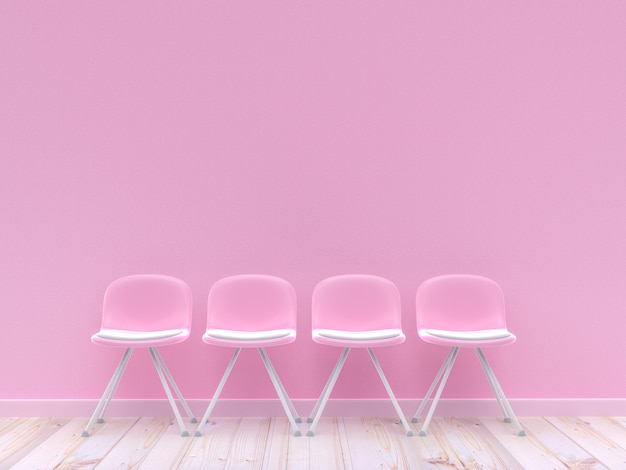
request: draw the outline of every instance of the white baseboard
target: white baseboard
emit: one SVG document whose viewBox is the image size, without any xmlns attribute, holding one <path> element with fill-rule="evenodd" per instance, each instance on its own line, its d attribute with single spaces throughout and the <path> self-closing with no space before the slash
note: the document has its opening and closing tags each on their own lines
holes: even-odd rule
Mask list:
<svg viewBox="0 0 626 470">
<path fill-rule="evenodd" d="M 517 416 L 626 416 L 626 398 L 598 398 L 564 399 L 509 399 Z M 58 399 L 54 400 L 38 399 L 0 399 L 0 417 L 89 417 L 97 404 L 97 399 Z M 284 416 L 283 410 L 278 399 L 222 399 L 217 403 L 212 417 L 253 417 Z M 396 415 L 389 399 L 330 399 L 323 415 L 328 417 L 339 416 L 347 417 L 368 416 L 390 417 Z M 168 401 L 164 399 L 114 399 L 106 415 L 112 417 L 170 416 L 171 412 Z M 490 416 L 498 416 L 500 412 L 494 399 L 442 399 L 436 411 L 435 416 L 477 417 Z M 303 417 L 313 409 L 315 399 L 294 399 L 294 406 Z M 412 416 L 416 411 L 420 401 L 413 399 L 400 399 L 399 403 L 406 416 Z M 201 416 L 208 405 L 208 399 L 188 399 L 189 405 L 196 416 Z"/>
</svg>

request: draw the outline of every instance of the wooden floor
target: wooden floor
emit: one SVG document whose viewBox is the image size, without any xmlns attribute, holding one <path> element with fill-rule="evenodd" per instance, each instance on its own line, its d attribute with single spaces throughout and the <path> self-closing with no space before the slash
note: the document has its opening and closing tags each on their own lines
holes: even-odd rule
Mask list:
<svg viewBox="0 0 626 470">
<path fill-rule="evenodd" d="M 590 417 L 570 417 L 522 418 L 521 422 L 527 433 L 527 437 L 518 437 L 512 424 L 506 424 L 495 418 L 468 419 L 438 418 L 433 420 L 427 437 L 406 437 L 400 423 L 393 419 L 365 418 L 325 418 L 320 421 L 315 437 L 291 437 L 287 420 L 282 418 L 220 418 L 207 424 L 203 437 L 180 437 L 177 425 L 169 418 L 114 418 L 94 427 L 90 438 L 80 437 L 88 419 L 42 418 L 0 418 L 0 469 L 119 469 L 123 468 L 144 469 L 323 469 L 505 469 L 626 469 L 626 418 Z"/>
</svg>

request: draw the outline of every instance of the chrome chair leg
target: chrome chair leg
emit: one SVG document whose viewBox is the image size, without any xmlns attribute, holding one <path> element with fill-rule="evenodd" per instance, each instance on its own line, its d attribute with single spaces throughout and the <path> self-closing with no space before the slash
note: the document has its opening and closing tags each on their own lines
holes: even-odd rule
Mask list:
<svg viewBox="0 0 626 470">
<path fill-rule="evenodd" d="M 83 437 L 88 437 L 91 428 L 97 417 L 97 422 L 100 423 L 104 422 L 104 416 L 110 403 L 132 354 L 134 348 L 127 348 L 108 384 L 91 417 L 81 435 Z"/>
<path fill-rule="evenodd" d="M 298 419 L 297 412 L 287 394 L 286 391 L 267 354 L 263 348 L 258 348 L 261 357 L 272 382 L 291 425 L 294 433 L 293 435 L 297 437 L 302 435 L 297 426 L 296 421 Z"/>
<path fill-rule="evenodd" d="M 200 437 L 202 434 L 202 428 L 206 423 L 208 419 L 229 376 L 241 351 L 241 348 L 237 348 L 234 353 L 227 367 L 209 404 L 194 434 L 195 437 Z"/>
<path fill-rule="evenodd" d="M 459 347 L 454 347 L 450 356 L 442 378 L 435 396 L 429 410 L 426 418 L 419 433 L 420 436 L 427 436 L 427 429 L 433 416 L 435 410 L 450 373 L 452 369 L 457 356 L 459 351 Z M 429 397 L 425 397 L 426 401 Z"/>
<path fill-rule="evenodd" d="M 317 424 L 326 405 L 333 388 L 350 351 L 350 347 L 346 347 L 342 352 L 323 390 L 310 415 L 314 418 L 309 417 L 306 423 L 312 423 L 307 433 L 307 436 L 312 437 L 314 434 Z"/>
<path fill-rule="evenodd" d="M 410 428 L 406 419 L 393 392 L 373 351 L 372 348 L 367 348 L 369 354 L 372 360 L 382 382 L 401 421 L 405 430 L 406 436 L 413 436 L 413 432 Z"/>
</svg>

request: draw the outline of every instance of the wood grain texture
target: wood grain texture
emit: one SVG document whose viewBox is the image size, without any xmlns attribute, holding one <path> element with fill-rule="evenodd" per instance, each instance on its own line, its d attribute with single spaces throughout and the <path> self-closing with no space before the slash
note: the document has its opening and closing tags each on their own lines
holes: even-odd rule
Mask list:
<svg viewBox="0 0 626 470">
<path fill-rule="evenodd" d="M 270 418 L 242 418 L 239 429 L 231 443 L 228 456 L 225 467 L 226 470 L 241 469 L 250 469 L 261 470 L 263 465 L 264 457 L 266 449 L 270 422 Z"/>
<path fill-rule="evenodd" d="M 78 418 L 61 427 L 52 435 L 16 464 L 13 468 L 18 470 L 61 469 L 77 468 L 86 469 L 94 469 L 100 462 L 138 420 L 137 418 L 113 418 L 104 423 L 94 427 L 92 436 L 88 438 L 81 437 L 82 432 L 87 423 L 87 419 Z"/>
<path fill-rule="evenodd" d="M 490 432 L 494 439 L 506 448 L 509 453 L 526 469 L 535 469 L 548 468 L 558 470 L 567 468 L 560 458 L 552 452 L 548 445 L 543 442 L 540 438 L 526 429 L 527 436 L 522 437 L 518 436 L 515 429 L 511 424 L 505 423 L 499 418 L 483 418 L 479 420 Z"/>
<path fill-rule="evenodd" d="M 316 437 L 305 437 L 309 444 L 309 469 L 314 470 L 337 469 L 343 470 L 352 467 L 350 455 L 347 442 L 345 426 L 343 420 L 335 418 L 324 418 L 319 421 L 316 431 Z"/>
<path fill-rule="evenodd" d="M 461 419 L 448 418 L 441 420 L 448 425 L 441 428 L 446 428 L 457 434 L 467 452 L 467 460 L 462 460 L 465 467 L 469 468 L 519 470 L 524 470 L 524 468 L 502 443 L 498 441 L 483 423 L 478 419 Z"/>
<path fill-rule="evenodd" d="M 242 418 L 232 418 L 230 419 L 220 419 L 206 424 L 203 429 L 203 435 L 200 437 L 180 438 L 187 440 L 193 440 L 188 451 L 181 461 L 178 468 L 185 469 L 221 470 L 225 468 L 233 442 L 239 430 Z"/>
<path fill-rule="evenodd" d="M 140 418 L 124 435 L 99 463 L 100 467 L 113 470 L 117 469 L 134 468 L 138 468 L 156 446 L 160 438 L 172 423 L 169 418 Z"/>
<path fill-rule="evenodd" d="M 206 424 L 202 437 L 181 437 L 178 427 L 172 418 L 116 418 L 95 426 L 89 438 L 80 437 L 88 419 L 24 418 L 0 418 L 0 469 L 36 470 L 41 469 L 183 469 L 306 470 L 433 469 L 626 469 L 626 419 L 618 417 L 570 417 L 522 418 L 521 423 L 527 433 L 526 437 L 517 436 L 514 426 L 496 418 L 434 418 L 427 436 L 406 437 L 401 423 L 396 419 L 373 417 L 356 418 L 324 418 L 319 421 L 315 437 L 293 437 L 287 418 L 220 418 Z M 411 425 L 415 433 L 420 423 Z M 305 433 L 307 424 L 300 424 Z"/>
<path fill-rule="evenodd" d="M 555 418 L 551 417 L 546 419 L 558 430 L 582 447 L 603 465 L 611 469 L 626 468 L 626 449 L 622 448 L 615 440 L 619 440 L 619 433 L 616 437 L 611 430 L 605 434 L 598 427 L 593 425 L 591 421 L 586 420 L 582 418 L 566 417 Z"/>
<path fill-rule="evenodd" d="M 189 451 L 191 445 L 199 439 L 182 438 L 180 430 L 177 423 L 173 419 L 169 419 L 169 425 L 160 436 L 158 440 L 149 453 L 138 468 L 142 470 L 152 470 L 162 468 L 177 468 L 181 463 Z"/>
<path fill-rule="evenodd" d="M 584 447 L 571 439 L 556 428 L 547 420 L 543 418 L 521 418 L 521 424 L 529 435 L 541 441 L 546 449 L 560 461 L 568 469 L 602 469 L 607 468 L 596 458 L 586 451 Z"/>
<path fill-rule="evenodd" d="M 69 419 L 49 418 L 22 418 L 18 419 L 5 419 L 0 422 L 0 468 L 9 468 L 18 462 L 54 434 L 69 421 Z"/>
<path fill-rule="evenodd" d="M 354 468 L 406 469 L 411 468 L 411 459 L 405 452 L 404 447 L 400 445 L 395 437 L 402 436 L 407 439 L 412 439 L 403 435 L 403 427 L 396 420 L 373 417 L 364 417 L 360 418 L 343 418 L 345 429 L 347 435 L 351 461 Z"/>
</svg>

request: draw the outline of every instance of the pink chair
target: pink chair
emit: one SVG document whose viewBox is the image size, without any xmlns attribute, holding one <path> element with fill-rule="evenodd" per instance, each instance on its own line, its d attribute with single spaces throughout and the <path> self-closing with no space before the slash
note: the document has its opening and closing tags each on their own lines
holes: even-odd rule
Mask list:
<svg viewBox="0 0 626 470">
<path fill-rule="evenodd" d="M 184 425 L 169 388 L 168 380 L 192 422 L 196 422 L 188 406 L 159 353 L 157 347 L 175 344 L 186 340 L 190 333 L 192 314 L 192 295 L 189 286 L 178 278 L 161 275 L 134 275 L 118 279 L 109 285 L 104 296 L 101 329 L 90 338 L 95 345 L 127 348 L 82 435 L 87 438 L 96 417 L 98 423 L 102 423 L 105 414 L 131 356 L 134 348 L 148 348 L 150 355 L 184 437 L 189 435 Z"/>
<path fill-rule="evenodd" d="M 481 349 L 483 347 L 513 344 L 517 338 L 507 330 L 503 294 L 498 284 L 488 278 L 472 275 L 445 275 L 428 279 L 420 285 L 416 298 L 418 336 L 427 343 L 450 347 L 450 351 L 411 422 L 416 423 L 431 396 L 436 385 L 442 379 L 419 435 L 425 436 L 428 427 L 460 348 L 469 347 L 474 349 L 506 421 L 515 423 L 520 437 L 525 434 L 490 366 Z"/>
<path fill-rule="evenodd" d="M 295 437 L 301 435 L 296 423 L 301 421 L 264 348 L 292 343 L 296 338 L 297 305 L 295 290 L 286 280 L 273 276 L 252 274 L 228 277 L 217 281 L 210 290 L 208 298 L 207 329 L 201 340 L 211 345 L 236 348 L 234 353 L 198 427 L 194 436 L 200 436 L 202 428 L 207 421 L 215 405 L 242 348 L 257 348 L 263 362 L 293 429 Z"/>
<path fill-rule="evenodd" d="M 406 340 L 401 325 L 400 295 L 396 286 L 390 280 L 370 275 L 341 275 L 328 278 L 320 282 L 314 289 L 312 301 L 312 337 L 314 342 L 326 345 L 344 348 L 342 353 L 310 415 L 306 422 L 312 423 L 306 435 L 314 437 L 315 429 L 351 348 L 366 348 L 383 383 L 394 407 L 404 427 L 407 436 L 413 435 L 378 361 L 375 356 L 372 348 L 400 344 Z"/>
</svg>

